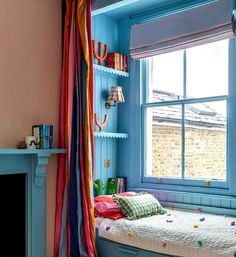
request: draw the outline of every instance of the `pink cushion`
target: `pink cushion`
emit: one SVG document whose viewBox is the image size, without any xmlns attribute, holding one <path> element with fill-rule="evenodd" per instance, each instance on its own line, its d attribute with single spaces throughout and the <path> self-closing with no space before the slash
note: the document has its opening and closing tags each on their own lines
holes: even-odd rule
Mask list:
<svg viewBox="0 0 236 257">
<path fill-rule="evenodd" d="M 106 218 L 114 219 L 118 219 L 124 217 L 117 205 L 117 203 L 113 202 L 112 195 L 103 195 L 95 197 L 94 201 L 95 203 L 95 215 L 98 216 Z M 122 193 L 116 194 L 119 196 L 134 196 L 137 194 L 134 192 L 124 192 L 126 193 Z"/>
<path fill-rule="evenodd" d="M 99 213 L 104 212 L 114 211 L 118 211 L 119 209 L 116 203 L 115 203 L 99 202 L 97 203 L 95 203 L 95 207 L 97 212 Z"/>
<path fill-rule="evenodd" d="M 95 197 L 94 202 L 95 200 L 95 203 L 99 202 L 103 202 L 114 203 L 112 199 L 112 195 L 102 195 Z M 117 194 L 119 196 L 134 196 L 138 193 L 132 192 L 126 192 Z"/>
</svg>

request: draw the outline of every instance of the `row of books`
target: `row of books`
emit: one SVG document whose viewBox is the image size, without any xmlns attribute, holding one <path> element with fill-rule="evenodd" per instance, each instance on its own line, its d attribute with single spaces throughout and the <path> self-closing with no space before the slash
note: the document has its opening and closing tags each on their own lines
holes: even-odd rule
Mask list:
<svg viewBox="0 0 236 257">
<path fill-rule="evenodd" d="M 126 192 L 127 184 L 127 178 L 125 177 L 116 177 L 114 178 L 108 178 L 107 185 L 107 192 L 106 192 L 108 195 L 120 193 Z"/>
<path fill-rule="evenodd" d="M 45 124 L 42 124 L 38 125 L 33 125 L 32 128 L 32 134 L 36 139 L 36 148 L 43 149 L 52 149 L 53 130 L 53 126 L 51 125 Z"/>
<path fill-rule="evenodd" d="M 122 54 L 113 52 L 114 53 L 109 53 L 107 54 L 106 63 L 106 67 L 107 67 L 127 72 L 127 56 Z"/>
</svg>

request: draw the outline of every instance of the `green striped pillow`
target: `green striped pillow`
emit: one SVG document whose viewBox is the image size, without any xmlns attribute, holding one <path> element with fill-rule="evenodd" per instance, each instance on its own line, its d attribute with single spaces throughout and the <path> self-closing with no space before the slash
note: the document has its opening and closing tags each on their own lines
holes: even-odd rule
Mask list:
<svg viewBox="0 0 236 257">
<path fill-rule="evenodd" d="M 150 194 L 149 194 L 145 192 L 141 192 L 134 196 L 121 196 L 113 195 L 113 201 L 117 203 L 118 206 L 121 211 L 128 219 L 133 220 L 149 216 L 152 216 L 158 214 L 164 214 L 165 212 L 163 208 L 157 199 Z"/>
</svg>

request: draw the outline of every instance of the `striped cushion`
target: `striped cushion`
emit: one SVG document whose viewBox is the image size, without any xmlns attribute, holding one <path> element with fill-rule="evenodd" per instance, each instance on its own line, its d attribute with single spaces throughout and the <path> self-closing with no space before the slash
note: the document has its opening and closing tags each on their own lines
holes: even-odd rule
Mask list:
<svg viewBox="0 0 236 257">
<path fill-rule="evenodd" d="M 143 192 L 141 193 L 140 193 L 135 196 L 130 197 L 113 195 L 113 199 L 117 204 L 121 211 L 128 219 L 133 220 L 141 218 L 158 214 L 164 214 L 165 212 L 158 200 L 154 197 L 147 193 Z"/>
</svg>

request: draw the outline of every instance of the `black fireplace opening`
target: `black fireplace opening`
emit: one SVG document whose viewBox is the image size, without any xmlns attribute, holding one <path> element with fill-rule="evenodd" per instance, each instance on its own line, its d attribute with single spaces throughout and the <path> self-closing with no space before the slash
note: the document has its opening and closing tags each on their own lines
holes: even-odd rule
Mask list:
<svg viewBox="0 0 236 257">
<path fill-rule="evenodd" d="M 25 174 L 15 174 L 11 175 L 0 175 L 0 257 L 25 257 L 26 235 L 26 226 L 25 222 L 26 212 L 26 197 L 25 182 L 26 178 Z"/>
</svg>

